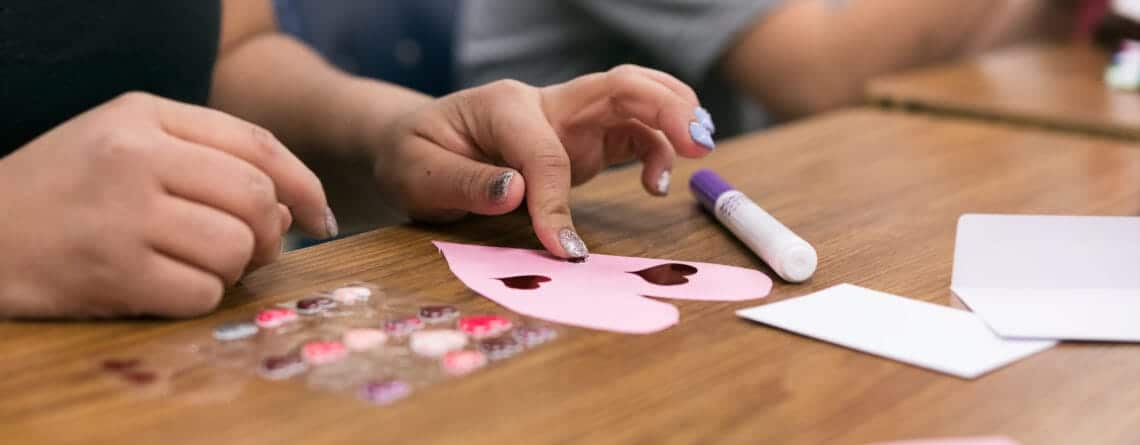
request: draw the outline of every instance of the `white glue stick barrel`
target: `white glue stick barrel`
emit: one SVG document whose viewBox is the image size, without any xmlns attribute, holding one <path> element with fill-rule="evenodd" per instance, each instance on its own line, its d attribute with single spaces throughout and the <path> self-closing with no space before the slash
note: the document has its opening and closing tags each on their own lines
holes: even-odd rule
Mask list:
<svg viewBox="0 0 1140 445">
<path fill-rule="evenodd" d="M 773 217 L 741 192 L 735 189 L 711 170 L 700 170 L 690 178 L 690 188 L 700 203 L 739 239 L 761 258 L 783 279 L 790 282 L 801 282 L 811 278 L 817 266 L 817 253 L 811 245 Z"/>
</svg>

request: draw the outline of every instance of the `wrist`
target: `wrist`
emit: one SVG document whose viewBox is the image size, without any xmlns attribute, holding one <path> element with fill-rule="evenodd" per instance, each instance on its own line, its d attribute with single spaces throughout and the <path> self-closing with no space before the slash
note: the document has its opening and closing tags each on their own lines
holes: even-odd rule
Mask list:
<svg viewBox="0 0 1140 445">
<path fill-rule="evenodd" d="M 432 97 L 404 88 L 367 79 L 355 79 L 351 88 L 353 96 L 357 102 L 356 111 L 350 121 L 348 132 L 351 139 L 349 143 L 356 155 L 374 164 L 381 158 L 383 153 L 394 145 L 401 126 L 412 113 L 433 101 Z"/>
</svg>

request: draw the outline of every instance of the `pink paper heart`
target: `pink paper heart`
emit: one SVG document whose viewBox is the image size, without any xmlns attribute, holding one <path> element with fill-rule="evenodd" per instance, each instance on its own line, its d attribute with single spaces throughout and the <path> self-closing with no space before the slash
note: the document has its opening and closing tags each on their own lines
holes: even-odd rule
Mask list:
<svg viewBox="0 0 1140 445">
<path fill-rule="evenodd" d="M 452 272 L 469 288 L 517 313 L 553 322 L 595 329 L 626 333 L 651 333 L 665 329 L 678 322 L 679 312 L 672 304 L 645 298 L 649 296 L 677 299 L 712 301 L 738 301 L 762 298 L 770 292 L 772 280 L 757 270 L 714 264 L 592 254 L 585 263 L 572 263 L 553 257 L 542 251 L 459 244 L 435 241 L 436 245 L 444 255 Z M 548 282 L 534 277 L 524 281 L 524 288 L 511 288 L 502 279 L 526 276 L 548 278 Z M 668 284 L 655 284 L 651 280 Z"/>
</svg>

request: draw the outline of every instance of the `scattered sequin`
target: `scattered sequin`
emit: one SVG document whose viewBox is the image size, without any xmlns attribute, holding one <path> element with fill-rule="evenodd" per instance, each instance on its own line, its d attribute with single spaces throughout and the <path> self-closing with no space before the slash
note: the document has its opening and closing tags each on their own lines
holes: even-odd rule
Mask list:
<svg viewBox="0 0 1140 445">
<path fill-rule="evenodd" d="M 299 300 L 296 303 L 297 312 L 303 315 L 313 315 L 318 314 L 332 308 L 336 305 L 336 301 L 331 298 L 325 297 L 312 297 Z"/>
<path fill-rule="evenodd" d="M 131 383 L 143 385 L 154 383 L 157 379 L 157 374 L 151 371 L 141 370 L 128 370 L 121 374 L 122 378 Z"/>
<path fill-rule="evenodd" d="M 422 306 L 419 311 L 419 316 L 425 322 L 429 324 L 439 324 L 449 322 L 457 318 L 460 313 L 456 307 L 448 305 L 434 305 L 430 306 Z"/>
<path fill-rule="evenodd" d="M 388 339 L 388 335 L 382 331 L 375 329 L 353 329 L 345 332 L 343 340 L 346 347 L 351 350 L 355 351 L 359 351 L 371 349 L 384 345 Z"/>
<path fill-rule="evenodd" d="M 422 320 L 417 315 L 404 318 L 386 321 L 383 325 L 384 331 L 390 335 L 398 337 L 406 336 L 423 328 L 424 324 Z"/>
<path fill-rule="evenodd" d="M 508 336 L 501 336 L 499 337 L 485 339 L 478 341 L 478 349 L 484 353 L 490 361 L 496 361 L 506 359 L 518 354 L 524 350 L 524 346 L 512 337 Z"/>
<path fill-rule="evenodd" d="M 220 341 L 232 341 L 239 340 L 251 337 L 257 334 L 259 329 L 256 324 L 248 322 L 229 322 L 216 326 L 213 333 L 214 338 Z"/>
<path fill-rule="evenodd" d="M 360 397 L 369 402 L 380 405 L 387 405 L 408 396 L 412 392 L 412 388 L 408 383 L 398 380 L 387 379 L 389 380 L 383 380 L 368 382 L 361 388 Z"/>
<path fill-rule="evenodd" d="M 492 315 L 484 315 L 482 316 L 473 316 L 461 318 L 458 323 L 459 329 L 476 339 L 494 337 L 499 335 L 511 329 L 512 323 L 510 320 L 504 317 Z"/>
<path fill-rule="evenodd" d="M 413 352 L 422 356 L 434 358 L 440 357 L 449 352 L 461 349 L 467 345 L 468 339 L 464 333 L 453 330 L 431 330 L 427 331 L 421 331 L 411 334 L 409 345 Z"/>
<path fill-rule="evenodd" d="M 485 366 L 487 363 L 487 359 L 485 355 L 479 351 L 467 350 L 461 351 L 453 351 L 444 355 L 441 361 L 441 366 L 446 373 L 455 376 L 459 376 L 467 374 Z"/>
<path fill-rule="evenodd" d="M 101 367 L 105 370 L 115 372 L 121 372 L 138 367 L 142 362 L 138 359 L 109 359 L 102 362 Z"/>
<path fill-rule="evenodd" d="M 299 356 L 294 354 L 275 356 L 268 357 L 263 360 L 258 370 L 260 375 L 271 380 L 278 380 L 287 379 L 300 374 L 304 372 L 307 368 L 305 361 Z"/>
<path fill-rule="evenodd" d="M 512 333 L 513 337 L 519 342 L 529 348 L 534 347 L 552 340 L 557 337 L 557 332 L 552 328 L 544 326 L 523 326 L 515 329 Z"/>
<path fill-rule="evenodd" d="M 334 290 L 331 294 L 333 299 L 344 304 L 354 304 L 358 302 L 364 302 L 369 300 L 373 293 L 373 291 L 367 287 L 361 286 L 346 286 Z"/>
<path fill-rule="evenodd" d="M 312 341 L 305 344 L 302 349 L 302 354 L 306 362 L 315 365 L 322 365 L 336 362 L 345 358 L 349 354 L 344 344 L 338 341 Z"/>
<path fill-rule="evenodd" d="M 257 314 L 255 321 L 257 325 L 263 328 L 275 328 L 296 320 L 298 316 L 294 310 L 285 308 L 272 308 L 263 310 Z"/>
</svg>

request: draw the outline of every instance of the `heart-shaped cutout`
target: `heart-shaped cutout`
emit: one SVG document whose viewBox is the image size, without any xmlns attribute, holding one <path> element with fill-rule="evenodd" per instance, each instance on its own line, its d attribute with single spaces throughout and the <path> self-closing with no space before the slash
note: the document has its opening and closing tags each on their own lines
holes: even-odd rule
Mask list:
<svg viewBox="0 0 1140 445">
<path fill-rule="evenodd" d="M 549 282 L 552 280 L 548 277 L 539 275 L 523 275 L 525 276 L 520 276 L 501 278 L 496 278 L 503 282 L 506 286 L 514 289 L 531 290 L 538 289 L 541 285 L 541 283 Z"/>
<path fill-rule="evenodd" d="M 649 283 L 666 286 L 678 285 L 690 282 L 685 276 L 697 273 L 698 269 L 689 265 L 674 263 L 668 263 L 629 273 L 638 275 Z"/>
<path fill-rule="evenodd" d="M 660 331 L 678 322 L 680 312 L 671 304 L 648 297 L 705 301 L 741 301 L 762 297 L 769 292 L 772 282 L 765 274 L 755 270 L 709 263 L 615 256 L 594 254 L 583 264 L 573 264 L 542 251 L 435 242 L 445 256 L 452 272 L 468 287 L 508 309 L 523 315 L 557 323 L 616 332 L 642 334 Z M 658 285 L 648 280 L 629 277 L 631 272 L 657 267 L 664 264 L 680 264 L 675 270 L 688 280 L 684 285 Z M 540 285 L 537 289 L 522 290 L 508 287 L 494 277 L 514 277 L 518 276 L 542 276 L 551 280 L 535 282 Z"/>
</svg>

